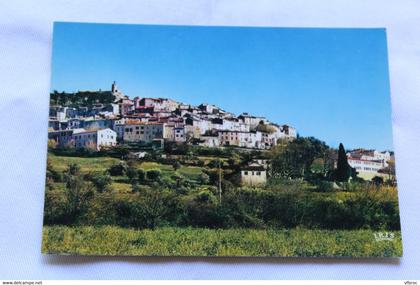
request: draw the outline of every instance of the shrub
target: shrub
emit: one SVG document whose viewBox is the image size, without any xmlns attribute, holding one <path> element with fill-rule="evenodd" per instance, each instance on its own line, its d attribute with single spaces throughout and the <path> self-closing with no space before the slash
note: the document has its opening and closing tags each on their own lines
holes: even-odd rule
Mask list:
<svg viewBox="0 0 420 285">
<path fill-rule="evenodd" d="M 376 176 L 371 179 L 374 184 L 376 185 L 380 185 L 384 183 L 384 179 L 383 178 L 379 176 Z"/>
<path fill-rule="evenodd" d="M 223 180 L 224 176 L 224 172 L 222 168 L 220 172 L 219 173 L 219 169 L 212 169 L 208 170 L 205 170 L 205 174 L 209 176 L 209 184 L 211 185 L 218 186 L 220 177 L 220 175 Z"/>
<path fill-rule="evenodd" d="M 181 163 L 179 161 L 175 161 L 172 166 L 173 166 L 173 168 L 176 172 L 180 167 L 181 169 Z"/>
<path fill-rule="evenodd" d="M 133 183 L 132 186 L 132 193 L 142 193 L 150 189 L 148 186 L 137 184 L 139 183 Z"/>
<path fill-rule="evenodd" d="M 112 192 L 108 193 L 103 193 L 95 195 L 93 199 L 90 201 L 88 210 L 87 211 L 86 216 L 83 222 L 84 224 L 95 225 L 115 225 L 117 218 L 114 202 L 116 198 L 114 194 Z"/>
<path fill-rule="evenodd" d="M 218 228 L 223 226 L 223 221 L 218 214 L 216 202 L 216 198 L 211 192 L 207 191 L 201 191 L 187 203 L 186 207 L 188 220 L 188 224 L 194 226 L 214 228 Z"/>
<path fill-rule="evenodd" d="M 220 160 L 214 159 L 215 160 L 212 160 L 206 165 L 210 168 L 218 168 L 219 166 Z"/>
<path fill-rule="evenodd" d="M 316 185 L 316 190 L 319 192 L 333 192 L 334 190 L 334 184 L 333 182 L 325 181 L 318 181 Z"/>
<path fill-rule="evenodd" d="M 137 172 L 138 181 L 141 183 L 144 182 L 145 178 L 145 171 L 142 169 L 138 169 Z"/>
<path fill-rule="evenodd" d="M 112 181 L 111 176 L 108 174 L 104 174 L 99 173 L 92 175 L 91 180 L 91 181 L 95 187 L 96 187 L 97 191 L 101 193 L 106 191 L 109 190 L 109 186 L 111 185 Z"/>
<path fill-rule="evenodd" d="M 63 178 L 62 174 L 60 172 L 56 171 L 52 164 L 50 160 L 47 160 L 47 166 L 46 175 L 47 181 L 60 182 L 62 182 Z"/>
<path fill-rule="evenodd" d="M 210 179 L 209 175 L 205 174 L 206 173 L 201 173 L 199 177 L 199 183 L 203 185 L 208 184 L 209 184 L 210 180 Z"/>
<path fill-rule="evenodd" d="M 108 169 L 109 174 L 112 176 L 120 176 L 124 175 L 127 169 L 127 164 L 123 162 L 119 162 L 121 163 L 113 165 Z"/>
<path fill-rule="evenodd" d="M 138 172 L 136 168 L 132 167 L 128 167 L 126 171 L 126 174 L 130 182 L 131 183 L 132 183 L 137 180 L 138 174 Z"/>
<path fill-rule="evenodd" d="M 45 193 L 44 212 L 44 224 L 50 225 L 55 224 L 66 224 L 66 213 L 67 203 L 66 199 L 64 195 L 62 195 L 61 191 L 47 189 Z"/>
<path fill-rule="evenodd" d="M 71 224 L 80 222 L 83 218 L 89 208 L 89 204 L 92 199 L 94 195 L 92 184 L 84 181 L 81 176 L 77 169 L 80 168 L 76 165 L 70 165 L 65 175 L 66 187 L 65 193 L 66 199 L 66 223 Z"/>
<path fill-rule="evenodd" d="M 146 172 L 146 178 L 151 181 L 159 181 L 161 176 L 161 171 L 158 169 L 151 169 Z"/>
<path fill-rule="evenodd" d="M 207 191 L 200 191 L 195 198 L 196 201 L 201 202 L 215 203 L 216 202 L 216 198 L 215 197 L 211 192 Z"/>
<path fill-rule="evenodd" d="M 162 224 L 172 222 L 172 224 L 176 224 L 176 218 L 180 216 L 180 213 L 178 213 L 177 200 L 169 191 L 158 191 L 145 189 L 141 194 L 130 200 L 124 200 L 115 202 L 115 207 L 118 219 L 117 220 L 118 225 L 127 227 L 146 228 L 154 229 L 156 227 Z"/>
</svg>

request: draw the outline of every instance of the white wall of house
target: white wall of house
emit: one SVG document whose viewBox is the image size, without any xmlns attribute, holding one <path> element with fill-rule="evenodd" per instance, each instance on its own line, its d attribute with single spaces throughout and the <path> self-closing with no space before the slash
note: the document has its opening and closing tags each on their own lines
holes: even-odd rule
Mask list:
<svg viewBox="0 0 420 285">
<path fill-rule="evenodd" d="M 96 134 L 97 140 L 96 142 L 98 151 L 100 148 L 104 147 L 111 147 L 116 145 L 117 141 L 117 133 L 114 131 L 108 128 L 105 129 L 97 130 Z"/>
<path fill-rule="evenodd" d="M 246 124 L 250 126 L 250 128 L 255 128 L 262 120 L 264 123 L 268 123 L 267 119 L 264 117 L 259 117 L 253 116 L 246 114 L 242 114 L 242 121 Z"/>
<path fill-rule="evenodd" d="M 212 126 L 211 121 L 204 119 L 200 119 L 198 120 L 194 120 L 193 122 L 193 126 L 197 126 L 200 130 L 200 134 L 204 134 L 206 131 L 211 130 Z"/>
<path fill-rule="evenodd" d="M 66 113 L 67 107 L 64 107 L 63 110 L 56 111 L 58 112 L 56 114 L 57 120 L 61 122 L 66 120 Z"/>
<path fill-rule="evenodd" d="M 186 125 L 185 126 L 185 134 L 187 138 L 200 138 L 201 132 L 200 128 L 196 126 Z"/>
<path fill-rule="evenodd" d="M 257 132 L 239 132 L 240 144 L 241 147 L 252 148 L 260 148 L 261 146 L 261 133 Z"/>
<path fill-rule="evenodd" d="M 254 186 L 258 185 L 265 184 L 267 180 L 267 177 L 266 170 L 251 170 L 243 169 L 245 170 L 241 170 L 241 181 L 243 185 L 247 185 Z"/>
<path fill-rule="evenodd" d="M 116 115 L 118 115 L 120 113 L 120 109 L 118 104 L 111 104 L 112 108 L 112 113 Z"/>
<path fill-rule="evenodd" d="M 366 180 L 370 180 L 375 176 L 382 176 L 384 175 L 378 172 L 381 169 L 385 167 L 385 163 L 383 161 L 379 160 L 369 160 L 353 158 L 348 158 L 348 162 L 351 167 L 356 169 L 355 170 L 358 172 L 358 176 Z"/>
<path fill-rule="evenodd" d="M 217 136 L 201 136 L 200 138 L 203 142 L 200 143 L 201 146 L 212 147 L 216 147 L 220 146 L 219 137 Z"/>
<path fill-rule="evenodd" d="M 178 126 L 173 128 L 174 135 L 173 135 L 175 143 L 176 142 L 185 142 L 186 140 L 185 128 L 182 126 L 183 127 Z"/>
<path fill-rule="evenodd" d="M 88 131 L 81 129 L 75 130 L 71 138 L 73 146 L 76 148 L 89 148 L 99 150 L 104 147 L 111 147 L 116 145 L 117 133 L 109 128 L 98 130 L 92 131 Z"/>
<path fill-rule="evenodd" d="M 164 129 L 163 138 L 169 141 L 174 141 L 174 131 L 175 125 L 173 124 L 165 124 Z"/>
<path fill-rule="evenodd" d="M 348 162 L 350 166 L 354 168 L 358 171 L 371 172 L 376 172 L 384 167 L 384 163 L 382 161 L 370 160 L 358 159 L 352 158 L 348 158 Z"/>
<path fill-rule="evenodd" d="M 248 124 L 246 124 L 241 121 L 234 120 L 230 120 L 224 119 L 222 125 L 219 125 L 220 129 L 223 130 L 238 131 L 245 132 L 249 132 L 250 128 Z"/>
</svg>

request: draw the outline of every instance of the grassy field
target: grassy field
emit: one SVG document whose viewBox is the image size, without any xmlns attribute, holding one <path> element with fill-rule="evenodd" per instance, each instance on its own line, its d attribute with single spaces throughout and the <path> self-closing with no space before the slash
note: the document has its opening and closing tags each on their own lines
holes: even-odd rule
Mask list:
<svg viewBox="0 0 420 285">
<path fill-rule="evenodd" d="M 69 164 L 77 164 L 80 166 L 80 170 L 85 173 L 88 172 L 95 172 L 104 171 L 113 165 L 119 163 L 120 160 L 110 157 L 79 157 L 57 156 L 53 154 L 48 153 L 48 158 L 54 168 L 58 171 L 62 171 L 66 170 Z"/>
<path fill-rule="evenodd" d="M 145 170 L 156 169 L 162 170 L 161 171 L 164 176 L 167 175 L 169 176 L 174 174 L 175 172 L 172 166 L 170 165 L 165 165 L 154 162 L 139 162 L 136 166 L 137 168 L 141 168 Z M 188 178 L 193 179 L 198 179 L 199 175 L 202 173 L 202 169 L 199 167 L 185 166 L 183 165 L 176 171 L 180 174 Z"/>
<path fill-rule="evenodd" d="M 62 172 L 66 170 L 70 164 L 76 164 L 80 166 L 80 171 L 85 174 L 92 172 L 104 172 L 114 164 L 118 164 L 121 160 L 110 157 L 75 157 L 59 156 L 49 153 L 48 154 L 48 158 L 55 170 Z M 163 177 L 170 177 L 175 174 L 175 171 L 171 165 L 167 165 L 154 162 L 145 162 L 137 161 L 134 165 L 135 168 L 144 170 L 159 169 L 161 172 Z M 127 193 L 131 192 L 131 185 L 128 178 L 125 176 L 114 176 L 112 184 L 113 189 L 120 193 Z M 194 180 L 198 180 L 202 172 L 202 168 L 182 165 L 176 172 L 178 174 L 188 179 Z M 56 183 L 55 186 L 59 189 L 64 189 L 64 183 Z"/>
<path fill-rule="evenodd" d="M 402 255 L 401 232 L 393 232 L 395 238 L 390 241 L 376 241 L 374 237 L 374 231 L 368 230 L 310 230 L 304 229 L 276 230 L 233 229 L 223 230 L 180 228 L 161 228 L 154 230 L 142 230 L 128 229 L 111 226 L 93 227 L 89 226 L 79 227 L 55 226 L 46 226 L 43 230 L 43 237 L 42 252 L 52 254 L 112 255 L 176 256 L 283 256 L 287 257 L 298 256 L 305 256 L 378 257 L 397 257 Z"/>
</svg>

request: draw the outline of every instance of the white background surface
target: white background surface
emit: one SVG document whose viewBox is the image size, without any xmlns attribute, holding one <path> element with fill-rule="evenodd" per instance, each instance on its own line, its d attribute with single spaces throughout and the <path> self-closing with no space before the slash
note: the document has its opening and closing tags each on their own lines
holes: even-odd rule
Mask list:
<svg viewBox="0 0 420 285">
<path fill-rule="evenodd" d="M 359 279 L 420 279 L 420 152 L 420 1 L 370 1 L 366 0 L 334 1 L 295 0 L 291 1 L 113 1 L 86 0 L 66 1 L 11 1 L 1 0 L 0 5 L 0 224 L 0 279 L 86 279 L 217 278 L 306 279 L 310 278 Z M 47 138 L 48 99 L 50 80 L 50 64 L 53 21 L 103 22 L 149 24 L 226 25 L 300 27 L 387 27 L 393 115 L 394 143 L 396 154 L 404 250 L 404 257 L 399 260 L 355 259 L 274 259 L 184 258 L 58 257 L 44 256 L 40 254 Z"/>
</svg>

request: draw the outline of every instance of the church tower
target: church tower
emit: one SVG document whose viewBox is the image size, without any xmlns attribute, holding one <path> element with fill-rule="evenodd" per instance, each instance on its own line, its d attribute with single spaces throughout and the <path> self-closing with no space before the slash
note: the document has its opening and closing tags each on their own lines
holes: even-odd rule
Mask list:
<svg viewBox="0 0 420 285">
<path fill-rule="evenodd" d="M 111 92 L 113 93 L 117 93 L 118 91 L 118 89 L 115 81 L 114 81 L 111 87 Z"/>
</svg>

